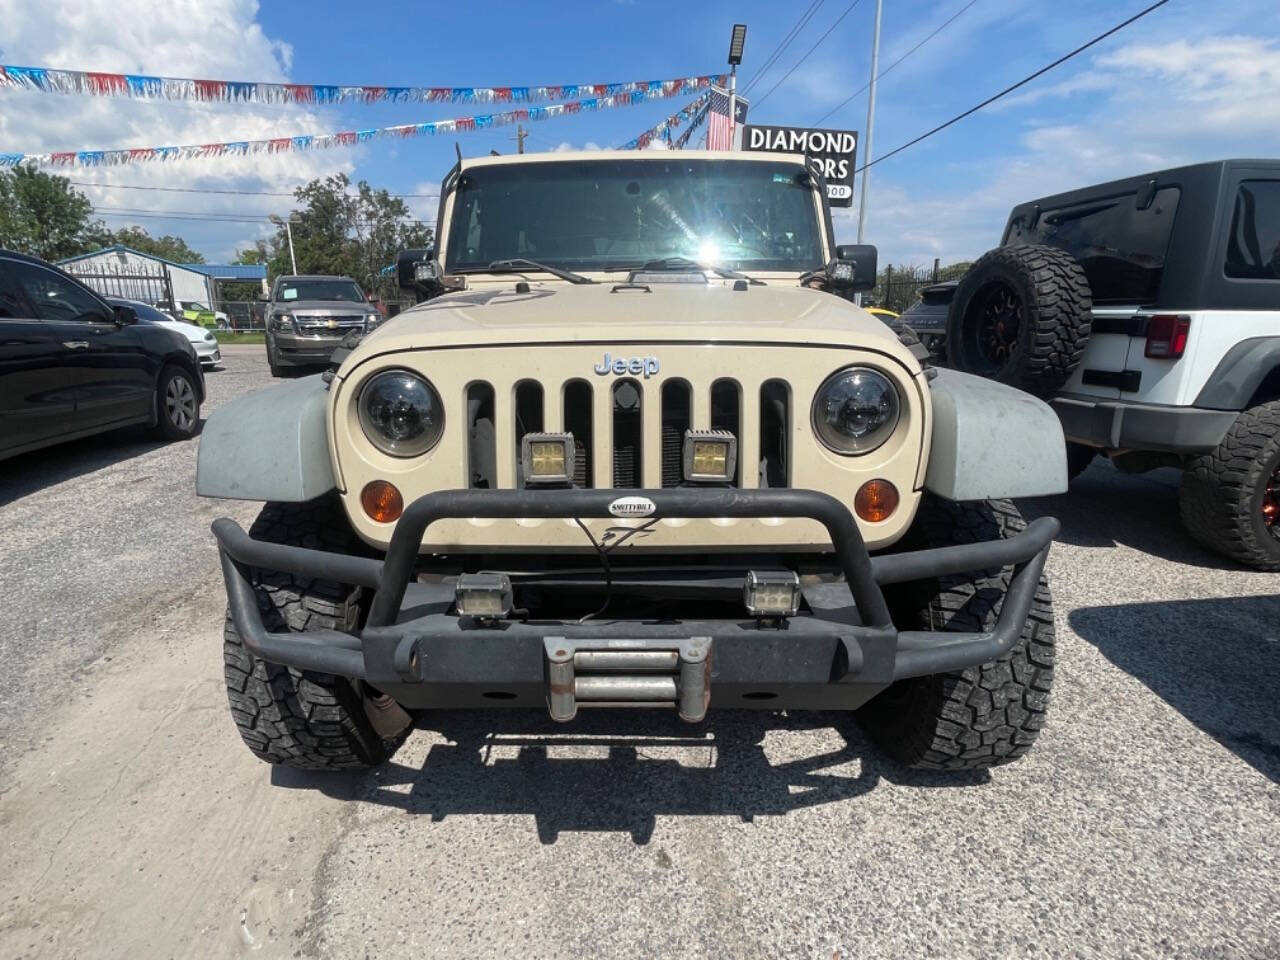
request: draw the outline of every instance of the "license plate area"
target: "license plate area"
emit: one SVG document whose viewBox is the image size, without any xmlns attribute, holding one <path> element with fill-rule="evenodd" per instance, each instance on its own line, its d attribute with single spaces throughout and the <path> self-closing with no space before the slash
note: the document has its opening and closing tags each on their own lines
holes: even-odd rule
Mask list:
<svg viewBox="0 0 1280 960">
<path fill-rule="evenodd" d="M 647 708 L 676 709 L 681 718 L 692 723 L 704 719 L 710 699 L 711 638 L 572 640 L 562 637 L 544 638 L 544 656 L 547 707 L 552 720 L 567 722 L 575 718 L 579 707 Z"/>
</svg>

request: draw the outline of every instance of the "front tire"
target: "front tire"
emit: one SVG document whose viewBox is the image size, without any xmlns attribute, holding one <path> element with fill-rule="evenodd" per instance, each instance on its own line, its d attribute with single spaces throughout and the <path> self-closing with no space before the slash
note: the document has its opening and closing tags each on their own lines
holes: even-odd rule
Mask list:
<svg viewBox="0 0 1280 960">
<path fill-rule="evenodd" d="M 157 417 L 156 432 L 164 439 L 172 441 L 186 440 L 194 435 L 199 425 L 200 402 L 193 374 L 182 367 L 170 364 L 162 370 L 156 393 Z"/>
<path fill-rule="evenodd" d="M 1179 510 L 1184 527 L 1194 539 L 1215 552 L 1258 570 L 1280 571 L 1280 401 L 1271 401 L 1241 412 L 1216 450 L 1193 459 L 1185 469 L 1179 493 Z"/>
<path fill-rule="evenodd" d="M 959 671 L 898 681 L 857 711 L 858 721 L 869 736 L 894 759 L 910 767 L 939 770 L 975 770 L 1008 763 L 1024 755 L 1034 743 L 1045 721 L 1054 673 L 1054 620 L 1047 582 L 1042 575 L 1023 634 L 1009 652 L 997 660 Z M 936 581 L 909 585 L 895 600 L 903 628 L 969 632 L 993 628 L 1013 574 L 1008 569 L 940 578 Z M 928 548 L 1006 538 L 1024 530 L 1025 522 L 1012 502 L 955 503 L 926 494 L 906 544 L 912 548 Z"/>
<path fill-rule="evenodd" d="M 395 751 L 403 735 L 385 738 L 377 733 L 366 709 L 366 698 L 374 692 L 347 678 L 288 668 L 256 658 L 244 645 L 228 613 L 224 629 L 224 675 L 231 713 L 242 739 L 253 754 L 268 763 L 309 770 L 363 770 L 381 763 Z M 349 632 L 359 624 L 362 588 L 271 571 L 254 571 L 255 591 L 267 630 L 276 632 L 329 629 Z M 343 552 L 363 552 L 336 497 L 331 494 L 311 502 L 299 504 L 267 503 L 249 532 L 255 539 Z"/>
<path fill-rule="evenodd" d="M 268 337 L 266 340 L 266 346 L 267 360 L 270 373 L 273 378 L 281 378 L 284 374 L 284 370 L 277 360 L 271 339 Z"/>
</svg>

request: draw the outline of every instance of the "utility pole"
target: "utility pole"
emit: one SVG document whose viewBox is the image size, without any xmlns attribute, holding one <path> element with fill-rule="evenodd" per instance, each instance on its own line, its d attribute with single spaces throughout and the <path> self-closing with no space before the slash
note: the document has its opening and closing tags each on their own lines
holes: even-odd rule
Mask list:
<svg viewBox="0 0 1280 960">
<path fill-rule="evenodd" d="M 882 9 L 882 0 L 876 0 L 870 74 L 868 112 L 865 134 L 865 142 L 858 223 L 857 244 L 863 243 L 868 201 L 868 193 L 872 155 L 873 137 Z M 862 293 L 858 292 L 854 300 L 859 307 L 862 303 Z"/>
<path fill-rule="evenodd" d="M 286 229 L 293 276 L 298 274 L 295 254 L 291 231 L 291 219 L 283 219 L 273 214 L 268 217 L 269 221 L 278 226 L 283 225 Z"/>
<path fill-rule="evenodd" d="M 524 145 L 528 132 L 524 130 L 522 124 L 518 124 L 515 138 L 517 142 L 517 153 L 522 154 L 525 152 Z"/>
</svg>

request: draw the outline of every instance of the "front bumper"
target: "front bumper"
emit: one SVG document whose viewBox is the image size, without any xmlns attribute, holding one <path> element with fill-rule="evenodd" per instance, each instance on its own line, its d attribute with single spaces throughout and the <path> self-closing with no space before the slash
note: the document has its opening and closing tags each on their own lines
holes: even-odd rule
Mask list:
<svg viewBox="0 0 1280 960">
<path fill-rule="evenodd" d="M 342 343 L 343 336 L 329 337 L 316 336 L 312 337 L 295 334 L 278 334 L 273 334 L 276 350 L 277 362 L 301 365 L 326 364 L 330 361 L 333 353 Z"/>
<path fill-rule="evenodd" d="M 395 529 L 384 561 L 253 540 L 230 518 L 214 521 L 233 622 L 245 644 L 258 658 L 288 666 L 364 680 L 409 707 L 547 706 L 555 719 L 569 720 L 581 706 L 644 706 L 673 708 L 690 722 L 702 719 L 708 706 L 774 709 L 855 709 L 895 680 L 955 670 L 997 659 L 1014 646 L 1024 627 L 1058 521 L 1041 517 L 1011 539 L 870 557 L 848 508 L 829 495 L 807 490 L 709 490 L 683 488 L 627 492 L 651 500 L 658 518 L 757 517 L 807 517 L 825 525 L 845 580 L 805 588 L 808 611 L 776 627 L 744 617 L 700 621 L 644 620 L 478 622 L 452 614 L 452 583 L 410 583 L 424 532 L 432 522 L 449 518 L 607 518 L 620 490 L 462 490 L 430 494 L 410 504 Z M 898 631 L 891 621 L 881 586 L 1009 565 L 1015 569 L 995 626 L 987 632 Z M 375 590 L 366 626 L 350 634 L 333 631 L 270 633 L 265 628 L 253 588 L 251 567 L 364 586 Z"/>
</svg>

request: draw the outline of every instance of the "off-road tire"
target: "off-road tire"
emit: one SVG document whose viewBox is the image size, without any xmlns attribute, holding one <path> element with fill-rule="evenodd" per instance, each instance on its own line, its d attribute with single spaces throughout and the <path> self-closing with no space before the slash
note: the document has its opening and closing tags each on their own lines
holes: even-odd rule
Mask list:
<svg viewBox="0 0 1280 960">
<path fill-rule="evenodd" d="M 265 338 L 267 359 L 270 374 L 274 378 L 279 378 L 284 376 L 284 368 L 278 363 L 270 338 Z"/>
<path fill-rule="evenodd" d="M 1262 503 L 1268 481 L 1280 464 L 1280 404 L 1280 400 L 1262 404 L 1240 413 L 1217 448 L 1190 461 L 1183 474 L 1179 497 L 1180 515 L 1185 528 L 1195 540 L 1213 551 L 1256 569 L 1272 571 L 1280 570 L 1280 540 L 1272 534 L 1263 520 Z"/>
<path fill-rule="evenodd" d="M 190 439 L 199 430 L 200 398 L 195 375 L 183 367 L 170 363 L 163 368 L 158 381 L 155 399 L 156 409 L 156 422 L 154 433 L 165 440 L 176 441 Z M 180 417 L 172 406 L 179 401 L 172 393 L 185 391 L 184 396 L 190 399 L 181 401 L 186 409 Z"/>
<path fill-rule="evenodd" d="M 1083 268 L 1069 253 L 1049 246 L 1024 244 L 1000 247 L 981 256 L 963 277 L 952 301 L 947 320 L 947 350 L 951 367 L 1004 382 L 1041 397 L 1049 397 L 1064 385 L 1080 361 L 1091 332 L 1092 293 Z M 1008 357 L 993 358 L 994 351 L 984 347 L 984 313 L 993 296 L 1003 288 L 1015 296 L 1021 315 L 1007 345 Z"/>
<path fill-rule="evenodd" d="M 1097 449 L 1084 444 L 1066 441 L 1066 456 L 1068 480 L 1073 481 L 1091 465 L 1098 453 Z"/>
<path fill-rule="evenodd" d="M 288 668 L 258 659 L 246 649 L 228 613 L 224 630 L 224 672 L 231 713 L 244 742 L 260 760 L 306 770 L 356 770 L 369 768 L 388 758 L 402 738 L 383 739 L 374 729 L 365 711 L 362 690 L 345 678 Z M 348 630 L 356 626 L 360 615 L 361 588 L 271 571 L 254 571 L 255 591 L 267 630 L 275 632 L 321 629 Z M 348 552 L 363 552 L 334 494 L 304 504 L 266 503 L 249 533 L 258 540 Z"/>
<path fill-rule="evenodd" d="M 1031 748 L 1044 724 L 1054 672 L 1054 624 L 1050 591 L 1042 576 L 1023 633 L 1013 648 L 998 660 L 959 671 L 898 681 L 856 712 L 862 729 L 893 758 L 910 767 L 939 770 L 974 770 L 1005 764 L 1022 756 Z M 907 585 L 893 600 L 900 628 L 954 631 L 985 631 L 994 625 L 1013 573 L 1008 569 L 945 577 L 928 583 Z M 905 544 L 907 548 L 928 548 L 1006 538 L 1024 530 L 1025 522 L 1009 500 L 957 504 L 926 494 Z"/>
</svg>

